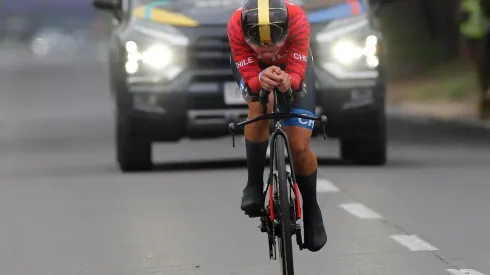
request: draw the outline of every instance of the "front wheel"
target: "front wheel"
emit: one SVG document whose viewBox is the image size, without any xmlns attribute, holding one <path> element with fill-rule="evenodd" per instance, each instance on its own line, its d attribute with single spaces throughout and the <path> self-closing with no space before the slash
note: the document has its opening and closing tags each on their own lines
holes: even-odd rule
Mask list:
<svg viewBox="0 0 490 275">
<path fill-rule="evenodd" d="M 115 128 L 116 157 L 121 171 L 126 172 L 146 171 L 152 169 L 152 149 L 150 140 L 146 138 L 143 134 L 136 132 L 130 130 L 133 125 L 131 118 L 118 111 L 116 118 Z"/>
<path fill-rule="evenodd" d="M 275 157 L 274 164 L 274 169 L 277 173 L 275 180 L 275 188 L 278 192 L 278 200 L 280 212 L 280 227 L 281 229 L 279 246 L 280 252 L 282 274 L 287 275 L 293 275 L 294 273 L 292 242 L 292 231 L 289 194 L 288 182 L 286 175 L 286 168 L 284 151 L 285 145 L 285 139 L 281 136 L 279 134 L 275 140 L 274 151 Z"/>
</svg>

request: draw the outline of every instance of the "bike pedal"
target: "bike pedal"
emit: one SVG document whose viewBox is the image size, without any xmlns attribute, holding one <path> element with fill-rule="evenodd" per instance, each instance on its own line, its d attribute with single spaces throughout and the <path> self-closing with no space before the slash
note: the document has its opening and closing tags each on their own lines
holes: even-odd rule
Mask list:
<svg viewBox="0 0 490 275">
<path fill-rule="evenodd" d="M 258 227 L 259 228 L 261 232 L 267 232 L 267 226 L 266 228 L 265 224 L 261 223 Z"/>
</svg>

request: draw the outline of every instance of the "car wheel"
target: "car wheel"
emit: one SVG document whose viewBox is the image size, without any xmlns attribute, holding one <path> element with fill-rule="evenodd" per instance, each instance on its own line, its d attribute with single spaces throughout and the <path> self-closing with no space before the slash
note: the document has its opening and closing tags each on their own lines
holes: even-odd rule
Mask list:
<svg viewBox="0 0 490 275">
<path fill-rule="evenodd" d="M 122 172 L 146 171 L 151 169 L 153 165 L 152 160 L 152 152 L 151 141 L 143 135 L 131 130 L 131 119 L 122 115 L 117 114 L 116 131 L 116 149 L 117 161 Z"/>
<path fill-rule="evenodd" d="M 351 160 L 354 164 L 363 165 L 384 165 L 386 162 L 387 149 L 386 126 L 386 118 L 383 116 L 375 126 L 361 135 L 357 136 L 341 137 L 340 144 L 341 157 L 345 160 Z"/>
</svg>

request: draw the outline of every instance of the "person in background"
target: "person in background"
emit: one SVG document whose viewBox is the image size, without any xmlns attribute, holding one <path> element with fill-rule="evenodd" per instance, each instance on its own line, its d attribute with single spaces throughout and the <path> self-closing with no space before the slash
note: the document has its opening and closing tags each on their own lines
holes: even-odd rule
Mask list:
<svg viewBox="0 0 490 275">
<path fill-rule="evenodd" d="M 484 61 L 486 65 L 485 77 L 486 89 L 483 91 L 485 92 L 482 96 L 480 106 L 480 114 L 483 119 L 490 119 L 490 0 L 480 0 L 480 5 L 481 9 L 486 21 L 484 43 L 484 49 L 485 57 Z"/>
<path fill-rule="evenodd" d="M 489 26 L 490 10 L 490 0 L 461 0 L 458 15 L 460 30 L 462 36 L 471 60 L 475 66 L 477 71 L 480 94 L 478 104 L 478 109 L 480 118 L 485 119 L 490 119 L 490 30 Z"/>
</svg>

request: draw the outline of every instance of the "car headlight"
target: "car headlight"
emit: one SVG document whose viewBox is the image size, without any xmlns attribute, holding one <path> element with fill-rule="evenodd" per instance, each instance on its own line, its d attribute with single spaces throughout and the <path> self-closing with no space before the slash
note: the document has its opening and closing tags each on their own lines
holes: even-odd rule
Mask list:
<svg viewBox="0 0 490 275">
<path fill-rule="evenodd" d="M 359 43 L 355 41 L 345 40 L 341 40 L 333 44 L 332 49 L 332 55 L 336 61 L 342 64 L 346 65 L 351 64 L 366 56 L 366 64 L 371 68 L 376 68 L 379 64 L 377 56 L 377 36 L 371 35 L 366 38 L 364 43 Z"/>
<path fill-rule="evenodd" d="M 134 68 L 134 64 L 142 63 L 151 67 L 155 69 L 162 69 L 168 66 L 172 61 L 173 56 L 170 48 L 164 44 L 155 44 L 150 46 L 146 49 L 142 51 L 138 50 L 138 45 L 133 41 L 126 42 L 127 62 L 129 68 Z M 132 69 L 127 72 L 130 73 L 134 73 Z"/>
<path fill-rule="evenodd" d="M 322 67 L 338 78 L 370 78 L 377 77 L 377 71 L 374 70 L 379 66 L 379 53 L 378 36 L 371 28 L 366 14 L 334 21 L 329 24 L 315 37 L 318 47 L 319 60 Z"/>
<path fill-rule="evenodd" d="M 148 26 L 149 23 L 139 23 L 136 25 L 129 27 L 123 38 L 127 38 L 125 45 L 126 57 L 125 70 L 130 75 L 134 75 L 138 74 L 140 78 L 149 76 L 153 79 L 164 80 L 169 80 L 175 78 L 183 69 L 185 65 L 185 48 L 188 44 L 188 39 L 171 26 L 160 25 Z"/>
</svg>

